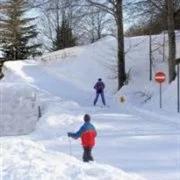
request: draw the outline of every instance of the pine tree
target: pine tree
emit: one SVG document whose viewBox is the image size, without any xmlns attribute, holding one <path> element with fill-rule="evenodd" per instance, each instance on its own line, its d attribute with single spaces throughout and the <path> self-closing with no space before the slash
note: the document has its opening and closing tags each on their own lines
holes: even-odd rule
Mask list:
<svg viewBox="0 0 180 180">
<path fill-rule="evenodd" d="M 39 44 L 34 44 L 30 43 L 33 39 L 37 37 L 38 33 L 36 30 L 36 25 L 32 24 L 35 19 L 36 18 L 31 18 L 27 17 L 27 13 L 30 9 L 30 8 L 27 1 L 25 0 L 8 0 L 5 4 L 2 13 L 2 17 L 0 20 L 0 30 L 1 38 L 2 50 L 4 54 L 5 59 L 10 60 L 25 59 L 30 56 L 32 55 L 33 56 L 39 53 L 36 49 L 41 45 Z"/>
<path fill-rule="evenodd" d="M 61 24 L 61 26 L 57 26 L 56 31 L 56 37 L 53 43 L 53 50 L 58 50 L 66 48 L 75 46 L 76 44 L 76 38 L 74 36 L 72 32 L 72 28 L 70 26 L 68 20 L 64 17 L 66 16 L 63 16 Z"/>
</svg>

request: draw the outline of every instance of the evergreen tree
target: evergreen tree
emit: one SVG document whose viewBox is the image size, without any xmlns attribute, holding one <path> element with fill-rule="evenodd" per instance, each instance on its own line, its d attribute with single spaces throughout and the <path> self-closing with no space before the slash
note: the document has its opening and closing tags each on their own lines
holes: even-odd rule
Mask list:
<svg viewBox="0 0 180 180">
<path fill-rule="evenodd" d="M 61 24 L 61 26 L 57 26 L 56 31 L 56 37 L 53 43 L 53 50 L 57 50 L 66 48 L 75 46 L 76 44 L 76 38 L 73 36 L 72 29 L 69 24 L 68 20 L 63 16 Z"/>
<path fill-rule="evenodd" d="M 0 30 L 1 38 L 2 50 L 4 54 L 5 59 L 11 60 L 24 59 L 32 55 L 33 56 L 38 54 L 37 48 L 41 45 L 39 44 L 34 44 L 30 43 L 32 39 L 36 38 L 38 34 L 36 30 L 36 25 L 32 24 L 35 19 L 36 18 L 29 18 L 27 17 L 27 13 L 30 9 L 30 8 L 27 1 L 25 0 L 8 0 L 5 4 L 3 9 L 2 12 L 3 16 L 0 20 Z"/>
</svg>

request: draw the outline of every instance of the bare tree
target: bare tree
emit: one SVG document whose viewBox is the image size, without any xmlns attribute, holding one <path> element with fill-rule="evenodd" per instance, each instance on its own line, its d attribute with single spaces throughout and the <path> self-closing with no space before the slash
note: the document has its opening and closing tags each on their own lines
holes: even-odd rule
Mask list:
<svg viewBox="0 0 180 180">
<path fill-rule="evenodd" d="M 123 0 L 107 0 L 103 2 L 102 1 L 88 0 L 86 1 L 91 5 L 95 6 L 110 14 L 114 17 L 116 23 L 117 29 L 117 36 L 118 50 L 117 54 L 118 60 L 118 76 L 117 74 L 118 80 L 118 90 L 122 88 L 126 80 L 125 63 L 124 43 L 124 34 L 123 17 Z"/>
<path fill-rule="evenodd" d="M 40 30 L 42 34 L 42 36 L 45 42 L 45 48 L 49 50 L 57 50 L 65 47 L 69 47 L 73 46 L 75 41 L 75 37 L 73 29 L 75 29 L 74 18 L 74 16 L 77 11 L 76 12 L 74 5 L 75 1 L 65 0 L 60 1 L 58 0 L 52 0 L 48 2 L 47 2 L 40 10 L 42 14 L 40 22 Z"/>
<path fill-rule="evenodd" d="M 172 82 L 175 78 L 176 74 L 175 69 L 176 50 L 176 45 L 175 28 L 175 24 L 174 11 L 175 13 L 174 2 L 171 0 L 167 0 L 168 10 L 168 15 L 167 20 L 168 18 L 168 30 L 169 46 L 169 56 L 168 60 L 169 66 L 169 82 Z"/>
<path fill-rule="evenodd" d="M 154 19 L 152 23 L 150 17 L 147 21 L 146 26 L 148 30 L 151 29 L 151 33 L 160 32 L 164 30 L 168 30 L 169 54 L 168 60 L 169 66 L 169 83 L 170 83 L 174 80 L 176 75 L 175 68 L 176 48 L 176 38 L 175 33 L 176 25 L 175 21 L 177 18 L 179 14 L 180 10 L 180 0 L 151 0 L 145 1 L 147 0 L 143 0 L 136 3 L 134 3 L 133 9 L 137 9 L 138 12 L 136 12 L 137 15 L 146 16 L 144 15 L 151 17 L 153 13 Z M 129 12 L 132 12 L 132 8 L 131 11 Z M 148 32 L 149 34 L 149 31 L 145 31 Z"/>
<path fill-rule="evenodd" d="M 110 32 L 108 29 L 112 20 L 112 18 L 108 16 L 108 14 L 100 9 L 99 8 L 90 6 L 91 7 L 83 7 L 83 10 L 82 17 L 78 18 L 81 20 L 77 23 L 77 27 L 76 31 L 79 31 L 76 33 L 81 35 L 80 40 L 83 40 L 86 44 L 88 42 L 93 43 L 98 40 L 107 35 L 111 33 Z"/>
</svg>

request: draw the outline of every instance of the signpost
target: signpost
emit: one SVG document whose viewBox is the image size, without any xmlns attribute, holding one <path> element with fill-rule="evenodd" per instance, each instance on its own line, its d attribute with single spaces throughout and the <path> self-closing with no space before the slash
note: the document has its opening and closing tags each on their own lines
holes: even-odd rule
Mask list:
<svg viewBox="0 0 180 180">
<path fill-rule="evenodd" d="M 155 74 L 155 78 L 156 82 L 158 82 L 160 85 L 160 108 L 162 108 L 162 83 L 166 80 L 166 76 L 164 72 L 158 72 Z"/>
<path fill-rule="evenodd" d="M 177 112 L 180 113 L 180 67 L 178 66 L 180 66 L 178 63 L 177 68 Z"/>
<path fill-rule="evenodd" d="M 175 63 L 176 61 L 177 71 L 177 112 L 180 113 L 180 58 L 176 59 Z"/>
</svg>

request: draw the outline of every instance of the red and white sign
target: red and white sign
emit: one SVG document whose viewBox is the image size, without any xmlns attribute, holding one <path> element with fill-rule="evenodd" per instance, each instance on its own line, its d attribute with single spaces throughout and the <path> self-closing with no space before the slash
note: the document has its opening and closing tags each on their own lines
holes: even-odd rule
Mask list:
<svg viewBox="0 0 180 180">
<path fill-rule="evenodd" d="M 166 80 L 166 76 L 164 72 L 157 72 L 155 75 L 155 79 L 158 83 L 162 83 Z"/>
</svg>

